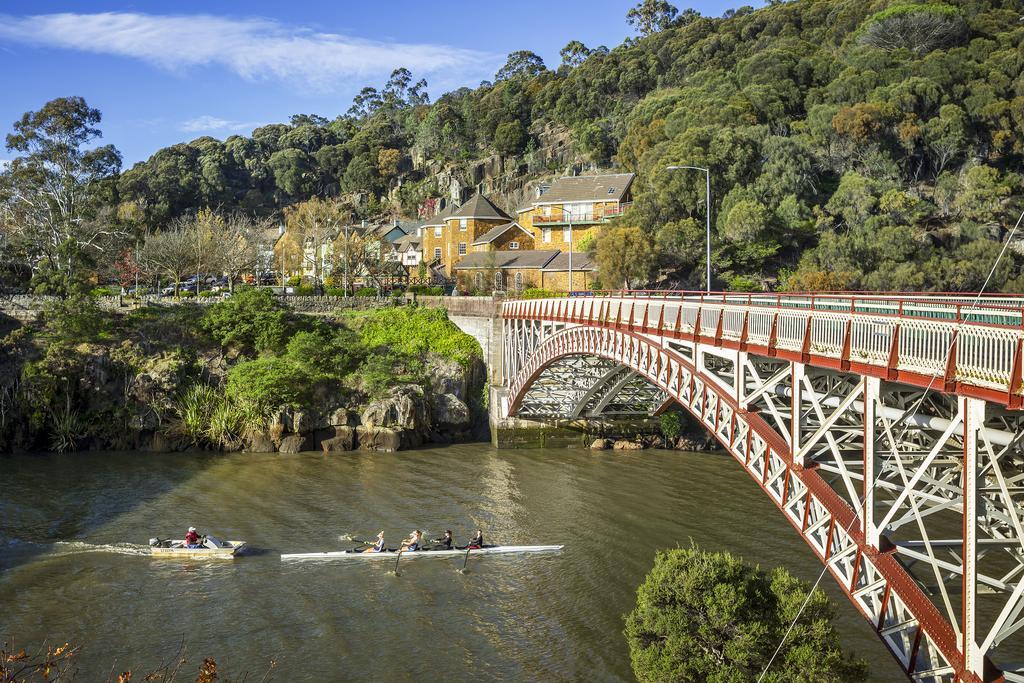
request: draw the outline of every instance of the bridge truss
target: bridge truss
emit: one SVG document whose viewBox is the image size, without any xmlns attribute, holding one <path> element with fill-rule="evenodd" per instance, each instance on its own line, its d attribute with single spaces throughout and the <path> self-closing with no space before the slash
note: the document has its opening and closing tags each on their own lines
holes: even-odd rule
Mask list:
<svg viewBox="0 0 1024 683">
<path fill-rule="evenodd" d="M 640 294 L 506 302 L 503 311 L 503 362 L 508 386 L 502 409 L 507 416 L 567 418 L 655 414 L 674 401 L 699 419 L 774 502 L 874 629 L 909 677 L 917 681 L 1024 681 L 1024 413 L 1021 402 L 1024 323 L 1020 299 L 986 299 L 979 305 L 950 298 L 712 296 Z"/>
</svg>

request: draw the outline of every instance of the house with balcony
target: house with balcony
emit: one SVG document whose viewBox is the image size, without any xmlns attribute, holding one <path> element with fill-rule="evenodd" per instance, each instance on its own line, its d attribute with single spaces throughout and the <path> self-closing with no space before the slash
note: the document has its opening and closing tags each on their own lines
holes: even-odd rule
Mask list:
<svg viewBox="0 0 1024 683">
<path fill-rule="evenodd" d="M 569 250 L 571 233 L 572 249 L 578 250 L 580 243 L 588 241 L 596 235 L 602 225 L 624 213 L 632 203 L 632 185 L 636 174 L 623 173 L 582 176 L 572 176 L 559 178 L 548 187 L 539 188 L 538 195 L 528 208 L 524 206 L 517 211 L 517 222 L 533 231 L 535 249 L 550 249 Z"/>
</svg>

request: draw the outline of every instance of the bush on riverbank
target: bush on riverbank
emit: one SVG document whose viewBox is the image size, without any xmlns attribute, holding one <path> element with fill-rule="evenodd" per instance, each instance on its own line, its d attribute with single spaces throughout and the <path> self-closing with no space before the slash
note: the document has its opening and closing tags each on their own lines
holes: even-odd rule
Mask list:
<svg viewBox="0 0 1024 683">
<path fill-rule="evenodd" d="M 844 654 L 840 648 L 831 603 L 824 593 L 816 588 L 801 613 L 801 608 L 811 587 L 782 568 L 764 570 L 730 554 L 706 552 L 694 547 L 658 552 L 654 566 L 637 591 L 636 607 L 626 618 L 626 634 L 634 673 L 639 681 L 757 681 L 779 644 L 785 640 L 763 680 L 778 683 L 793 681 L 846 683 L 866 680 L 867 662 Z M 787 631 L 796 618 L 791 633 Z"/>
<path fill-rule="evenodd" d="M 147 307 L 125 315 L 99 309 L 94 302 L 66 300 L 53 306 L 36 326 L 16 329 L 0 341 L 0 450 L 71 450 L 85 448 L 143 448 L 161 434 L 163 446 L 238 449 L 274 429 L 301 431 L 356 424 L 369 404 L 385 399 L 402 385 L 412 385 L 422 405 L 399 414 L 380 406 L 375 414 L 422 433 L 409 443 L 438 436 L 431 418 L 434 404 L 444 406 L 435 421 L 449 425 L 451 400 L 441 395 L 452 393 L 465 403 L 482 390 L 483 374 L 475 369 L 483 358 L 478 344 L 448 321 L 443 311 L 388 307 L 327 319 L 297 315 L 287 310 L 264 291 L 244 290 L 227 301 L 207 306 Z M 303 412 L 305 418 L 286 425 L 276 423 L 283 409 Z"/>
</svg>

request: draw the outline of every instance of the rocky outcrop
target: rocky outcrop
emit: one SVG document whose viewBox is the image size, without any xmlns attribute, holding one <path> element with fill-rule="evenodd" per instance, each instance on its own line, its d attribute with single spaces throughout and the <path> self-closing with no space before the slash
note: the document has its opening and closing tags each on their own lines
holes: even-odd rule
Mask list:
<svg viewBox="0 0 1024 683">
<path fill-rule="evenodd" d="M 359 447 L 364 450 L 390 453 L 400 450 L 403 446 L 402 433 L 394 429 L 369 425 L 360 425 L 356 429 Z"/>
<path fill-rule="evenodd" d="M 350 451 L 354 449 L 356 444 L 355 437 L 355 429 L 348 426 L 337 426 L 319 432 L 316 440 L 318 441 L 320 450 L 327 453 Z"/>
<path fill-rule="evenodd" d="M 392 389 L 388 395 L 369 404 L 363 412 L 360 419 L 361 425 L 365 427 L 386 427 L 394 429 L 424 432 L 430 428 L 430 414 L 423 389 L 416 385 L 404 385 Z"/>
</svg>

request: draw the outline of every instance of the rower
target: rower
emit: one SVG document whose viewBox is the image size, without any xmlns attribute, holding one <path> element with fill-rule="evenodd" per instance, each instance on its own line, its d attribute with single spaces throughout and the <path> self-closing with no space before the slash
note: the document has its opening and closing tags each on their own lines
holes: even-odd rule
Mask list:
<svg viewBox="0 0 1024 683">
<path fill-rule="evenodd" d="M 433 543 L 439 547 L 439 549 L 450 550 L 453 548 L 453 536 L 451 530 L 446 530 L 441 538 L 433 540 Z"/>
<path fill-rule="evenodd" d="M 199 536 L 195 527 L 190 526 L 186 534 L 185 539 L 185 544 L 187 548 L 197 548 L 199 545 Z"/>
<path fill-rule="evenodd" d="M 422 544 L 422 531 L 417 529 L 410 534 L 410 538 L 403 542 L 401 548 L 402 551 L 415 551 L 419 550 Z"/>
<path fill-rule="evenodd" d="M 375 553 L 384 552 L 385 549 L 384 532 L 383 530 L 378 533 L 376 538 L 376 542 L 372 546 L 365 549 L 360 552 L 367 553 Z"/>
<path fill-rule="evenodd" d="M 466 547 L 466 548 L 471 549 L 478 549 L 483 548 L 484 544 L 482 529 L 476 529 L 474 537 L 470 540 Z"/>
</svg>

